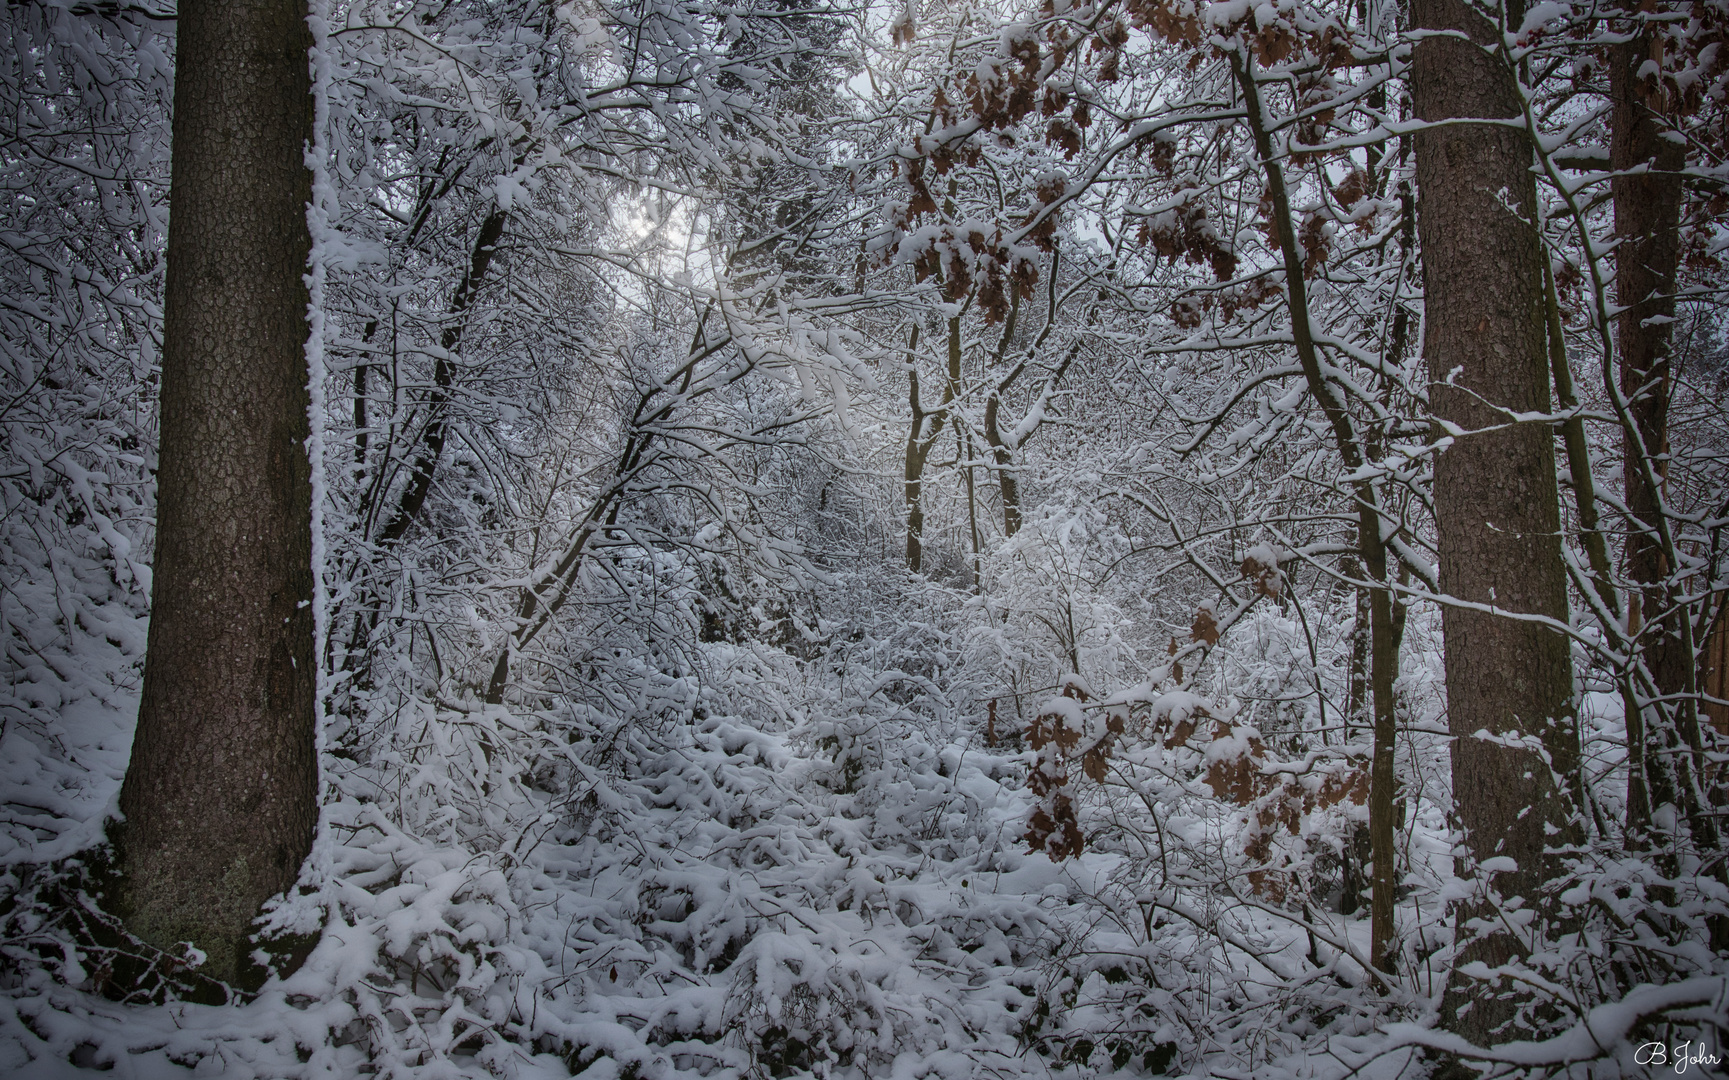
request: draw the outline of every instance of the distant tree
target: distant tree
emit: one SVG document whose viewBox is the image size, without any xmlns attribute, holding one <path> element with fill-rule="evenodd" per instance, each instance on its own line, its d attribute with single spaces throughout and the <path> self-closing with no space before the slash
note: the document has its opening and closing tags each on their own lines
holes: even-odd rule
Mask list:
<svg viewBox="0 0 1729 1080">
<path fill-rule="evenodd" d="M 304 446 L 309 432 L 306 341 L 309 176 L 303 156 L 312 128 L 305 0 L 189 0 L 180 6 L 162 383 L 157 550 L 143 695 L 132 756 L 121 794 L 121 912 L 138 936 L 165 949 L 188 940 L 208 955 L 207 974 L 233 980 L 246 954 L 248 928 L 266 899 L 292 886 L 312 841 L 316 819 L 310 469 Z"/>
</svg>

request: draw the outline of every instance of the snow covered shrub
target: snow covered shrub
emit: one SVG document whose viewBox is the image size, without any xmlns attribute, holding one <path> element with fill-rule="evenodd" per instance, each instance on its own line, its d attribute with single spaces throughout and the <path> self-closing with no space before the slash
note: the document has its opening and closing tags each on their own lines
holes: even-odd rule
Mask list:
<svg viewBox="0 0 1729 1080">
<path fill-rule="evenodd" d="M 981 602 L 987 619 L 974 633 L 975 648 L 996 650 L 1008 688 L 1020 694 L 1051 686 L 1065 673 L 1077 674 L 1098 686 L 1124 679 L 1133 668 L 1134 650 L 1124 637 L 1127 619 L 1111 598 L 1114 591 L 1127 585 L 1115 576 L 1132 545 L 1122 529 L 1094 504 L 1081 502 L 1070 506 L 1054 507 L 1032 514 L 1018 532 L 992 552 L 986 564 Z"/>
<path fill-rule="evenodd" d="M 1023 1042 L 1055 1065 L 1152 1070 L 1231 1061 L 1234 1068 L 1268 1068 L 1321 1038 L 1366 1033 L 1374 1016 L 1416 1016 L 1417 1000 L 1370 969 L 1359 939 L 1366 926 L 1332 912 L 1341 842 L 1367 813 L 1367 733 L 1343 706 L 1349 695 L 1352 628 L 1315 611 L 1313 599 L 1270 587 L 1267 568 L 1257 562 L 1248 578 L 1259 602 L 1203 604 L 1184 637 L 1147 652 L 1165 659 L 1140 682 L 1084 699 L 1073 686 L 1046 701 L 1026 730 L 1040 749 L 1028 785 L 1043 796 L 1027 818 L 1032 845 L 1062 859 L 1070 884 L 1036 983 L 1028 983 L 1035 1004 L 1021 1028 Z M 1433 949 L 1445 939 L 1442 906 L 1434 899 L 1412 935 Z M 1057 823 L 1059 805 L 1071 821 L 1054 832 L 1039 814 Z M 1421 829 L 1412 862 L 1429 860 Z M 1411 757 L 1400 756 L 1402 773 L 1415 778 Z M 1444 822 L 1423 818 L 1423 828 L 1445 832 Z M 1207 697 L 1185 687 L 1212 687 Z M 1415 805 L 1422 789 L 1406 787 Z"/>
</svg>

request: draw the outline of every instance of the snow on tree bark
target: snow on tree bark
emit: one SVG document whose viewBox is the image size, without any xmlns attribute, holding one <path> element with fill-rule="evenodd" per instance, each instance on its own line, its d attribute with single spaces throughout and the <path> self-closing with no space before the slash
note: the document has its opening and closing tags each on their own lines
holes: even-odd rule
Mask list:
<svg viewBox="0 0 1729 1080">
<path fill-rule="evenodd" d="M 1550 401 L 1545 346 L 1542 254 L 1533 220 L 1537 202 L 1526 133 L 1505 123 L 1441 123 L 1459 118 L 1509 119 L 1521 116 L 1520 86 L 1497 47 L 1501 31 L 1463 0 L 1415 0 L 1411 16 L 1413 28 L 1465 35 L 1422 37 L 1413 53 L 1412 100 L 1418 119 L 1436 125 L 1419 133 L 1416 148 L 1426 304 L 1425 351 L 1438 434 L 1454 435 L 1436 462 L 1434 487 L 1442 590 L 1457 601 L 1442 612 L 1454 798 L 1468 856 L 1463 874 L 1547 913 L 1542 891 L 1556 864 L 1548 848 L 1574 835 L 1573 810 L 1557 777 L 1570 777 L 1579 766 L 1568 641 L 1559 631 L 1529 617 L 1567 619 L 1552 431 L 1548 423 L 1518 422 L 1510 413 L 1548 412 Z M 1483 1045 L 1514 1037 L 1517 1004 L 1505 985 L 1486 988 L 1457 969 L 1479 962 L 1495 967 L 1522 955 L 1519 937 L 1491 928 L 1463 944 L 1442 1006 L 1443 1020 L 1453 1031 Z M 1459 908 L 1460 929 L 1470 934 L 1472 920 L 1494 917 L 1489 903 L 1473 902 Z"/>
</svg>

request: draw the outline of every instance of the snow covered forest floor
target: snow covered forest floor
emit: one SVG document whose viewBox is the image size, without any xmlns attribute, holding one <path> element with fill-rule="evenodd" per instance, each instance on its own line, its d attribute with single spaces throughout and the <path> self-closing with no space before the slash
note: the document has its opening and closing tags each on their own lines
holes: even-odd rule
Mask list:
<svg viewBox="0 0 1729 1080">
<path fill-rule="evenodd" d="M 1511 419 L 1576 432 L 1582 467 L 1561 486 L 1572 688 L 1579 726 L 1578 831 L 1544 897 L 1500 896 L 1459 872 L 1441 608 L 1432 467 L 1451 431 L 1430 410 L 1399 4 L 1110 3 L 841 5 L 719 0 L 317 2 L 311 343 L 321 821 L 297 889 L 270 908 L 257 943 L 271 978 L 243 992 L 200 975 L 198 951 L 141 952 L 101 905 L 141 687 L 151 593 L 174 38 L 167 7 L 43 0 L 0 9 L 0 186 L 0 1076 L 674 1080 L 987 1080 L 1172 1076 L 1267 1080 L 1425 1080 L 1450 1057 L 1497 1078 L 1729 1075 L 1729 882 L 1697 822 L 1722 818 L 1723 748 L 1629 733 L 1628 716 L 1667 716 L 1635 641 L 1638 590 L 1670 587 L 1707 648 L 1726 648 L 1729 337 L 1722 315 L 1729 165 L 1716 148 L 1729 67 L 1722 2 L 1676 6 L 1669 64 L 1704 103 L 1687 116 L 1689 205 L 1663 481 L 1680 566 L 1666 582 L 1630 581 L 1622 449 L 1611 370 L 1608 196 L 1580 206 L 1579 191 L 1609 184 L 1600 50 L 1616 44 L 1593 3 L 1535 5 L 1522 45 L 1560 371 L 1578 370 L 1578 401 Z M 1369 594 L 1391 597 L 1395 881 L 1391 961 L 1371 964 Z M 1492 911 L 1524 953 L 1457 978 L 1521 987 L 1523 1037 L 1483 1049 L 1441 1028 L 1461 909 Z M 1657 799 L 1648 836 L 1633 835 L 1629 743 L 1702 764 L 1693 818 Z M 1364 460 L 1337 445 L 1299 362 L 1286 280 L 1297 281 Z M 1249 112 L 1273 124 L 1295 210 L 1266 193 Z M 1363 502 L 1382 525 L 1384 577 L 1359 559 Z M 1581 525 L 1580 478 L 1597 469 L 1605 527 Z M 1275 211 L 1303 246 L 1279 250 Z"/>
<path fill-rule="evenodd" d="M 44 1076 L 118 1064 L 126 1075 L 214 1074 L 227 1076 L 342 1075 L 415 1067 L 417 1075 L 737 1075 L 748 1071 L 963 1076 L 1043 1072 L 1054 1063 L 1160 1073 L 1186 1053 L 1249 1072 L 1282 1061 L 1298 1075 L 1325 1075 L 1301 1064 L 1324 1027 L 1350 1061 L 1381 1007 L 1362 991 L 1362 970 L 1328 948 L 1339 982 L 1313 996 L 1266 984 L 1263 972 L 1293 971 L 1311 946 L 1284 921 L 1238 909 L 1218 929 L 1254 946 L 1234 957 L 1209 938 L 1218 913 L 1157 914 L 1142 891 L 1145 855 L 1095 853 L 1061 864 L 1024 851 L 1026 754 L 991 748 L 953 713 L 960 650 L 935 629 L 908 635 L 865 621 L 864 654 L 803 666 L 774 648 L 711 647 L 688 678 L 659 681 L 639 717 L 515 716 L 499 708 L 457 712 L 410 700 L 379 722 L 385 749 L 372 769 L 335 767 L 320 852 L 326 889 L 284 920 L 336 912 L 304 967 L 245 1005 L 117 1005 L 92 994 L 88 958 L 44 964 L 4 999 L 9 1070 Z M 38 810 L 8 822 L 9 897 L 43 887 L 27 868 L 82 851 L 98 838 L 125 766 L 137 653 L 91 644 L 72 677 L 14 686 L 38 723 L 7 729 L 8 808 Z M 1160 968 L 1234 986 L 1240 1016 L 1208 1016 L 1156 985 Z M 883 664 L 916 645 L 934 649 L 940 684 Z M 491 738 L 513 749 L 508 760 L 449 768 Z M 53 930 L 13 911 L 12 949 Z M 1194 833 L 1200 850 L 1225 821 L 1166 822 Z M 1363 929 L 1337 920 L 1329 928 L 1348 942 Z M 900 689 L 907 706 L 873 700 Z M 111 682 L 89 678 L 106 658 Z"/>
<path fill-rule="evenodd" d="M 91 608 L 108 639 L 39 640 L 41 664 L 10 685 L 4 750 L 6 951 L 14 963 L 0 1005 L 0 1064 L 10 1075 L 231 1076 L 816 1076 L 966 1077 L 1023 1075 L 1276 1077 L 1419 1076 L 1445 972 L 1433 963 L 1452 936 L 1440 902 L 1452 880 L 1440 740 L 1411 735 L 1405 771 L 1430 783 L 1400 841 L 1411 868 L 1402 951 L 1410 971 L 1384 994 L 1364 972 L 1367 919 L 1268 901 L 1250 884 L 1242 837 L 1253 816 L 1172 767 L 1157 738 L 1125 738 L 1114 782 L 1092 791 L 1090 851 L 1061 863 L 1027 851 L 1028 771 L 1037 758 L 1014 738 L 989 746 L 968 661 L 990 663 L 1001 640 L 966 625 L 967 598 L 908 581 L 916 597 L 838 589 L 847 641 L 801 660 L 774 646 L 716 643 L 684 655 L 685 672 L 622 672 L 614 711 L 452 708 L 405 695 L 373 705 L 364 765 L 339 749 L 363 738 L 335 733 L 326 747 L 329 794 L 308 890 L 276 911 L 278 926 L 315 935 L 306 963 L 244 1003 L 116 1002 L 100 995 L 103 958 L 74 946 L 55 877 L 99 839 L 126 763 L 143 621 L 119 594 Z M 1603 1057 L 1639 1015 L 1633 1000 L 1600 1010 L 1550 1043 L 1501 1046 L 1502 1059 L 1554 1069 L 1587 1058 L 1592 1076 L 1645 1074 L 1631 1044 Z M 1290 653 L 1298 627 L 1270 615 L 1243 631 L 1262 651 L 1222 662 L 1220 683 L 1307 677 Z M 1724 981 L 1709 952 L 1697 954 L 1698 978 L 1670 986 L 1676 1019 L 1722 1017 Z M 1306 877 L 1359 808 L 1346 799 L 1281 841 L 1308 852 Z M 1433 651 L 1415 649 L 1404 683 L 1433 716 Z M 1621 725 L 1597 694 L 1593 750 L 1609 765 Z M 1181 692 L 1153 698 L 1150 718 L 1203 705 Z M 905 623 L 894 616 L 922 600 L 930 623 Z M 1624 865 L 1605 875 L 1636 884 L 1644 870 Z"/>
</svg>

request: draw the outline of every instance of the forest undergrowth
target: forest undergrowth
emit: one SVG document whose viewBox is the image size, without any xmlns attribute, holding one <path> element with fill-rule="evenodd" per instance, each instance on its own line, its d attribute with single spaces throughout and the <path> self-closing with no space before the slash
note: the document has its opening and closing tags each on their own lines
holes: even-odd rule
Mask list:
<svg viewBox="0 0 1729 1080">
<path fill-rule="evenodd" d="M 1026 844 L 1039 756 L 995 680 L 1016 639 L 972 597 L 915 583 L 836 579 L 818 644 L 710 641 L 661 665 L 596 658 L 588 687 L 543 710 L 449 706 L 405 690 L 372 696 L 364 721 L 326 732 L 326 812 L 302 891 L 273 912 L 277 950 L 299 933 L 311 951 L 299 969 L 224 1003 L 116 998 L 105 984 L 116 960 L 79 931 L 87 866 L 124 769 L 142 628 L 136 598 L 116 590 L 72 622 L 74 637 L 35 626 L 43 663 L 8 691 L 3 1049 L 11 1075 L 250 1076 L 1004 1076 L 1009 1075 L 1418 1076 L 1428 1068 L 1418 1047 L 1446 1045 L 1432 1025 L 1452 931 L 1443 906 L 1452 878 L 1442 740 L 1423 734 L 1440 710 L 1433 647 L 1412 647 L 1400 685 L 1411 710 L 1400 771 L 1425 785 L 1400 836 L 1406 879 L 1402 970 L 1387 980 L 1366 973 L 1367 911 L 1340 914 L 1343 846 L 1361 801 L 1293 798 L 1272 828 L 1208 769 L 1237 763 L 1254 718 L 1272 731 L 1293 683 L 1343 677 L 1348 632 L 1321 639 L 1331 658 L 1312 668 L 1297 621 L 1268 606 L 1210 655 L 1212 696 L 1127 685 L 1105 698 L 1131 725 L 1115 739 L 1106 781 L 1071 783 L 1087 847 L 1060 862 Z M 1588 1075 L 1639 1074 L 1641 1064 L 1588 1041 L 1627 1035 L 1644 995 L 1668 992 L 1672 1032 L 1721 1014 L 1722 978 L 1709 951 L 1662 946 L 1648 928 L 1638 943 L 1697 976 L 1593 1012 L 1549 1042 L 1498 1047 L 1503 1059 L 1554 1068 L 1592 1059 Z M 1661 881 L 1647 864 L 1595 852 L 1583 861 L 1568 902 L 1636 923 Z M 1588 695 L 1594 759 L 1612 769 L 1621 727 L 1610 696 Z M 1058 723 L 1075 698 L 1037 687 L 1018 713 Z M 1698 921 L 1721 907 L 1721 897 L 1670 893 L 1672 917 Z M 1178 743 L 1174 729 L 1199 722 L 1230 733 Z"/>
</svg>

